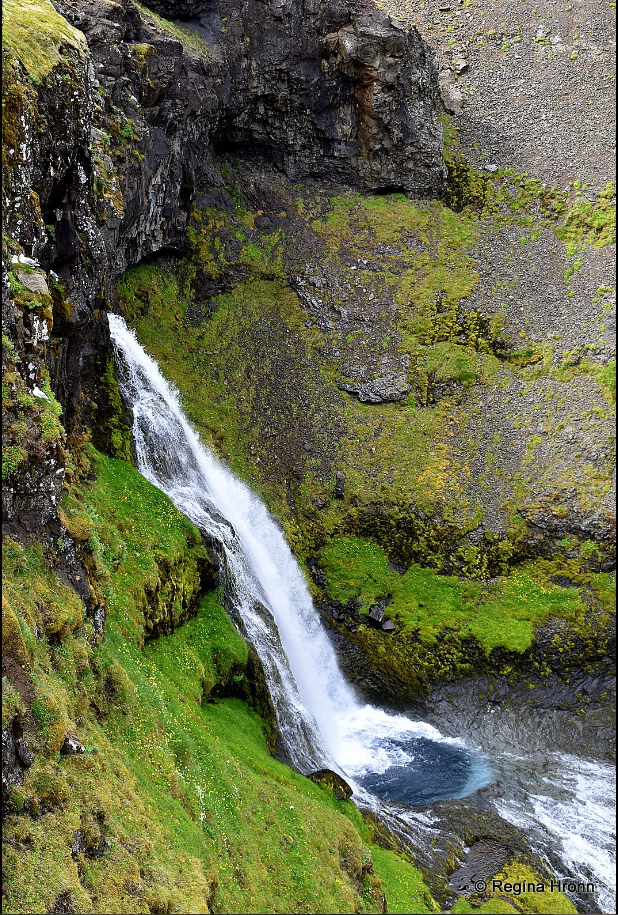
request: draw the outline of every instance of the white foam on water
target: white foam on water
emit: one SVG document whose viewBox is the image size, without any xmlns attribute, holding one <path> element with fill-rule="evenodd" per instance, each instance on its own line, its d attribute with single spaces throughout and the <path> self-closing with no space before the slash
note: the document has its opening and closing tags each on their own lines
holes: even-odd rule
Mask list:
<svg viewBox="0 0 618 915">
<path fill-rule="evenodd" d="M 540 785 L 546 785 L 546 791 L 530 793 L 522 803 L 506 801 L 496 803 L 497 810 L 506 819 L 522 829 L 535 839 L 540 847 L 556 854 L 565 866 L 561 878 L 575 878 L 576 882 L 595 883 L 597 902 L 604 913 L 616 913 L 616 827 L 615 808 L 616 770 L 609 765 L 564 754 L 549 754 L 553 764 L 552 775 L 541 778 Z"/>
<path fill-rule="evenodd" d="M 463 742 L 458 739 L 444 736 L 434 727 L 424 722 L 414 721 L 403 715 L 393 715 L 373 706 L 366 705 L 356 707 L 339 717 L 340 736 L 337 751 L 337 762 L 351 776 L 358 778 L 371 772 L 384 773 L 390 766 L 412 764 L 415 758 L 414 745 L 414 738 L 423 738 L 440 743 L 446 743 L 465 748 Z M 405 748 L 399 744 L 405 742 Z"/>
</svg>

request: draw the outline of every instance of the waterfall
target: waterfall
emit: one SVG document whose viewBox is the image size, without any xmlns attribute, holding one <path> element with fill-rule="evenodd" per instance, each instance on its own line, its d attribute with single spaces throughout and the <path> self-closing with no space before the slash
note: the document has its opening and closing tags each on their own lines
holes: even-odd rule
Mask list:
<svg viewBox="0 0 618 915">
<path fill-rule="evenodd" d="M 132 413 L 137 465 L 140 472 L 171 499 L 218 548 L 224 572 L 227 606 L 261 659 L 275 711 L 285 754 L 298 769 L 306 773 L 326 766 L 341 772 L 354 788 L 356 802 L 390 822 L 397 835 L 402 830 L 416 846 L 438 841 L 430 811 L 410 810 L 446 798 L 463 797 L 491 782 L 494 773 L 480 752 L 470 751 L 460 739 L 446 738 L 432 726 L 364 704 L 346 682 L 312 601 L 303 575 L 277 525 L 261 501 L 204 447 L 182 412 L 177 392 L 163 377 L 155 362 L 146 354 L 121 317 L 109 315 L 109 325 L 117 357 L 117 373 L 122 394 Z M 560 875 L 595 879 L 596 898 L 605 911 L 614 911 L 613 789 L 606 765 L 549 753 L 541 768 L 536 758 L 521 758 L 521 773 L 516 774 L 510 754 L 497 752 L 492 761 L 498 774 L 497 796 L 488 802 L 506 819 L 524 829 L 538 851 Z M 504 777 L 513 797 L 504 799 L 498 787 Z"/>
<path fill-rule="evenodd" d="M 285 753 L 297 768 L 306 773 L 326 766 L 341 772 L 357 788 L 365 782 L 375 791 L 381 784 L 383 796 L 420 804 L 447 797 L 461 797 L 488 783 L 492 770 L 480 756 L 467 751 L 460 740 L 444 737 L 432 725 L 391 714 L 360 701 L 341 673 L 335 653 L 312 601 L 302 572 L 277 525 L 257 495 L 225 468 L 202 443 L 181 410 L 177 392 L 164 378 L 155 362 L 146 354 L 121 317 L 109 315 L 110 329 L 117 355 L 117 370 L 121 391 L 133 414 L 133 433 L 138 469 L 211 539 L 219 545 L 225 570 L 227 595 L 247 639 L 256 648 L 264 668 Z"/>
</svg>

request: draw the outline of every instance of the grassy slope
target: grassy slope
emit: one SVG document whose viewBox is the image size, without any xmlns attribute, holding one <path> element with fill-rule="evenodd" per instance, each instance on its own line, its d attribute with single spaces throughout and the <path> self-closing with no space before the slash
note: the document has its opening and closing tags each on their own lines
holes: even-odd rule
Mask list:
<svg viewBox="0 0 618 915">
<path fill-rule="evenodd" d="M 86 50 L 86 42 L 83 34 L 69 24 L 54 8 L 50 0 L 6 0 L 2 5 L 3 37 L 3 46 L 9 47 L 23 63 L 31 78 L 36 82 L 44 78 L 59 61 L 64 47 L 74 47 L 84 54 Z"/>
<path fill-rule="evenodd" d="M 77 912 L 219 912 L 378 912 L 379 885 L 364 844 L 370 837 L 356 809 L 273 759 L 268 753 L 261 720 L 240 699 L 208 700 L 214 685 L 242 677 L 248 649 L 212 593 L 200 601 L 196 616 L 171 634 L 143 644 L 143 605 L 138 592 L 150 586 L 159 560 L 176 565 L 197 549 L 194 529 L 163 496 L 126 464 L 90 454 L 96 479 L 74 491 L 64 504 L 65 515 L 80 534 L 110 608 L 104 635 L 94 652 L 92 628 L 75 593 L 58 580 L 38 549 L 4 542 L 5 629 L 3 651 L 22 662 L 27 673 L 18 682 L 20 692 L 7 685 L 3 705 L 3 726 L 17 708 L 25 715 L 26 737 L 38 753 L 22 787 L 15 789 L 5 831 L 5 868 L 10 897 L 5 912 L 45 913 L 64 892 Z M 88 752 L 64 757 L 58 752 L 66 730 L 79 735 Z M 419 874 L 404 862 L 401 866 L 425 900 L 417 912 L 433 910 Z M 386 887 L 398 868 L 396 857 L 380 852 Z M 71 856 L 76 830 L 82 830 L 82 851 Z"/>
</svg>

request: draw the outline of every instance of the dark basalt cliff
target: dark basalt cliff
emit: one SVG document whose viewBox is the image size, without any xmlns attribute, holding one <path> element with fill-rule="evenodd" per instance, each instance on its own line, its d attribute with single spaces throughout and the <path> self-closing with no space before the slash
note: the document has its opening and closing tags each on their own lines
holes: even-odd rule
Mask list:
<svg viewBox="0 0 618 915">
<path fill-rule="evenodd" d="M 108 407 L 98 390 L 110 348 L 104 309 L 113 307 L 115 283 L 127 267 L 161 251 L 182 252 L 192 203 L 211 199 L 223 183 L 217 163 L 217 151 L 233 149 L 242 157 L 258 157 L 297 178 L 333 179 L 368 189 L 398 188 L 412 194 L 439 194 L 443 188 L 442 131 L 437 118 L 436 70 L 431 51 L 414 31 L 405 31 L 382 12 L 364 4 L 259 2 L 152 5 L 169 18 L 192 16 L 190 40 L 182 42 L 129 0 L 119 3 L 97 2 L 57 3 L 57 9 L 86 36 L 87 46 L 64 47 L 62 58 L 34 88 L 16 64 L 6 73 L 6 155 L 4 161 L 4 232 L 47 273 L 34 309 L 32 297 L 12 297 L 6 281 L 3 290 L 3 321 L 23 360 L 14 367 L 29 388 L 40 384 L 43 365 L 48 364 L 53 389 L 63 408 L 63 422 L 71 437 L 85 423 L 93 423 L 98 444 Z M 46 525 L 62 487 L 62 455 L 44 461 L 28 448 L 29 458 L 12 477 L 4 508 L 13 528 L 27 515 L 30 530 Z M 36 416 L 28 421 L 36 438 Z M 49 270 L 56 278 L 48 290 Z"/>
</svg>

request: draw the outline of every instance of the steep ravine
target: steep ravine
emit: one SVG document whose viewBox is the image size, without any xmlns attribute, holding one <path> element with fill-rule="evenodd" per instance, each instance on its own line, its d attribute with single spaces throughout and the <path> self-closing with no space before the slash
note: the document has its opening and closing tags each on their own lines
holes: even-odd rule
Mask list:
<svg viewBox="0 0 618 915">
<path fill-rule="evenodd" d="M 467 166 L 441 102 L 434 54 L 419 34 L 365 2 L 152 2 L 152 12 L 131 2 L 6 0 L 3 7 L 3 795 L 5 817 L 3 891 L 6 912 L 434 911 L 454 902 L 454 911 L 573 911 L 564 895 L 487 901 L 448 881 L 474 843 L 484 873 L 506 867 L 506 880 L 537 879 L 545 866 L 529 852 L 525 816 L 517 829 L 488 811 L 503 794 L 506 805 L 525 791 L 525 771 L 472 799 L 435 808 L 439 840 L 432 844 L 424 826 L 402 838 L 270 757 L 278 739 L 260 665 L 220 608 L 215 555 L 194 529 L 131 465 L 131 435 L 115 378 L 106 311 L 121 310 L 182 393 L 188 415 L 204 439 L 264 497 L 302 562 L 350 680 L 383 704 L 409 708 L 490 753 L 508 752 L 514 730 L 521 746 L 542 730 L 561 752 L 604 760 L 611 756 L 613 524 L 611 478 L 615 358 L 596 334 L 610 318 L 615 292 L 605 273 L 616 221 L 612 185 L 557 190 L 507 168 L 485 174 Z M 546 327 L 527 280 L 541 256 L 560 295 L 546 339 L 518 319 L 507 297 L 523 297 L 534 325 Z M 598 911 L 587 895 L 573 895 L 579 911 Z M 495 707 L 501 710 L 501 725 L 481 726 Z M 567 317 L 574 292 L 578 319 Z"/>
</svg>

